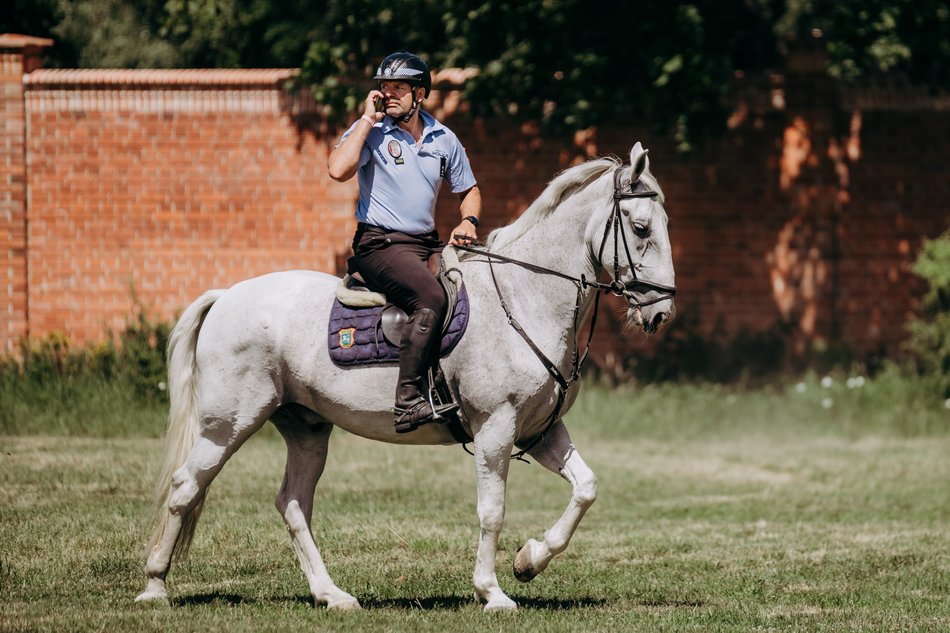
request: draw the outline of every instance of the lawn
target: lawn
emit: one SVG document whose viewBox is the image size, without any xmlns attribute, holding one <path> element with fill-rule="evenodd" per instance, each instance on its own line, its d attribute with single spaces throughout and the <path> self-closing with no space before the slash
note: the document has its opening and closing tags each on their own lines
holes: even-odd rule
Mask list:
<svg viewBox="0 0 950 633">
<path fill-rule="evenodd" d="M 940 403 L 849 388 L 841 382 L 825 389 L 814 379 L 765 392 L 682 386 L 588 390 L 568 417 L 575 443 L 600 479 L 600 494 L 567 551 L 529 585 L 516 582 L 511 573 L 512 553 L 529 537 L 538 538 L 555 520 L 570 497 L 568 484 L 534 464 L 512 464 L 499 566 L 499 582 L 521 608 L 513 614 L 485 614 L 472 598 L 471 576 L 478 533 L 472 460 L 459 447 L 398 448 L 335 432 L 326 473 L 318 489 L 313 531 L 335 582 L 361 600 L 363 612 L 337 613 L 314 607 L 273 499 L 282 478 L 284 447 L 276 433 L 267 429 L 238 452 L 212 486 L 189 560 L 173 567 L 169 579 L 170 607 L 132 602 L 144 587 L 143 544 L 150 530 L 150 498 L 162 447 L 155 437 L 70 437 L 47 433 L 0 435 L 0 630 L 351 631 L 423 631 L 888 630 L 950 630 L 950 412 Z"/>
</svg>

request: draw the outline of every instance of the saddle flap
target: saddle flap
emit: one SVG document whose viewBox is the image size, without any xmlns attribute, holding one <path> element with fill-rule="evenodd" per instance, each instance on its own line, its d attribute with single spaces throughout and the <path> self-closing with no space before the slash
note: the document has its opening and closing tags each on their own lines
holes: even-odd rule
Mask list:
<svg viewBox="0 0 950 633">
<path fill-rule="evenodd" d="M 379 326 L 386 341 L 397 348 L 400 345 L 405 327 L 408 322 L 408 317 L 404 311 L 393 304 L 389 304 L 381 311 L 379 319 Z"/>
</svg>

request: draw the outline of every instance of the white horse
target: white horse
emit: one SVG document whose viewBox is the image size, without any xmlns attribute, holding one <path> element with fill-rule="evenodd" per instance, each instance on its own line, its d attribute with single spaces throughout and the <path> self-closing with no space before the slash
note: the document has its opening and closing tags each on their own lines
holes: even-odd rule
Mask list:
<svg viewBox="0 0 950 633">
<path fill-rule="evenodd" d="M 518 552 L 513 567 L 517 579 L 527 582 L 544 569 L 566 546 L 597 493 L 597 480 L 572 443 L 561 418 L 577 396 L 577 329 L 590 313 L 596 296 L 609 285 L 595 282 L 606 267 L 611 290 L 626 297 L 628 322 L 651 333 L 673 316 L 674 273 L 662 193 L 650 171 L 646 151 L 637 142 L 626 167 L 614 159 L 596 159 L 563 171 L 517 221 L 490 234 L 485 248 L 496 256 L 465 254 L 460 264 L 472 309 L 466 335 L 441 363 L 449 386 L 461 407 L 462 426 L 473 440 L 480 538 L 473 576 L 475 595 L 490 609 L 514 609 L 517 605 L 501 590 L 496 575 L 496 551 L 505 511 L 506 480 L 513 446 L 528 447 L 528 455 L 572 484 L 572 495 L 565 512 L 540 540 L 530 539 Z M 209 485 L 233 453 L 270 419 L 286 441 L 288 453 L 284 480 L 276 499 L 316 604 L 343 609 L 360 607 L 356 598 L 337 587 L 327 572 L 310 530 L 314 492 L 326 462 L 332 426 L 369 439 L 401 444 L 456 444 L 445 425 L 429 424 L 409 434 L 395 434 L 391 409 L 398 368 L 392 366 L 343 369 L 332 364 L 327 351 L 327 321 L 339 279 L 319 272 L 287 271 L 247 280 L 228 289 L 207 291 L 185 310 L 171 334 L 168 353 L 170 409 L 163 468 L 158 487 L 158 520 L 145 565 L 147 587 L 137 600 L 167 600 L 166 579 L 173 555 L 186 555 Z M 511 326 L 520 322 L 530 342 Z"/>
</svg>

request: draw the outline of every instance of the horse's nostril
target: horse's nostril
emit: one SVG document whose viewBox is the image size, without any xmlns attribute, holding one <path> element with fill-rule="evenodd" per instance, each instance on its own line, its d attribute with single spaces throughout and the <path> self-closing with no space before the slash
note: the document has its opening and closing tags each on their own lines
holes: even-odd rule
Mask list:
<svg viewBox="0 0 950 633">
<path fill-rule="evenodd" d="M 668 316 L 667 312 L 660 312 L 653 317 L 652 324 L 654 329 L 659 328 L 660 325 L 667 320 Z"/>
</svg>

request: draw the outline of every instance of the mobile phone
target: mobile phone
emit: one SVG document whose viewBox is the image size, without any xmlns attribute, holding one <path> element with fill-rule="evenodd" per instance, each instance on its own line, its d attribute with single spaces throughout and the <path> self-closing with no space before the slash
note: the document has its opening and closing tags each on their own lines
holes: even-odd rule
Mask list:
<svg viewBox="0 0 950 633">
<path fill-rule="evenodd" d="M 385 106 L 385 99 L 381 97 L 377 97 L 374 102 L 375 104 L 375 108 L 377 112 L 385 112 L 386 107 Z"/>
</svg>

